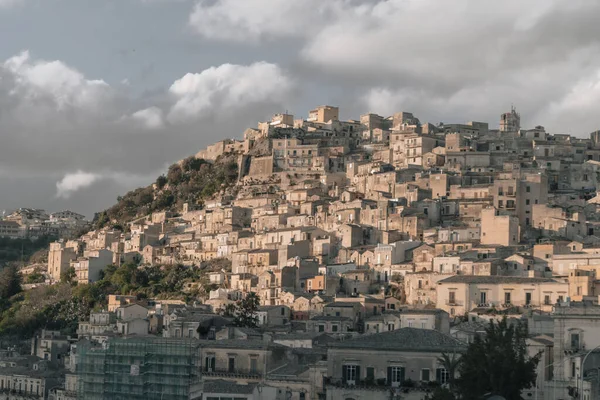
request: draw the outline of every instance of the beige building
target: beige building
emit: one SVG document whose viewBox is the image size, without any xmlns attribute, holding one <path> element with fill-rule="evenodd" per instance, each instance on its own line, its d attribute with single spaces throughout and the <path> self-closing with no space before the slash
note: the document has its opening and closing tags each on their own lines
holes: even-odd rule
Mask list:
<svg viewBox="0 0 600 400">
<path fill-rule="evenodd" d="M 70 263 L 76 259 L 78 255 L 75 249 L 71 247 L 67 247 L 66 243 L 62 242 L 55 242 L 50 244 L 48 259 L 48 273 L 55 282 L 60 281 L 61 277 L 70 267 Z"/>
<path fill-rule="evenodd" d="M 339 121 L 339 108 L 331 106 L 325 105 L 324 106 L 320 106 L 310 111 L 308 115 L 307 121 L 312 122 L 327 123 L 331 121 Z"/>
<path fill-rule="evenodd" d="M 488 208 L 481 211 L 481 243 L 487 245 L 491 245 L 514 246 L 518 244 L 520 240 L 520 230 L 518 218 L 508 215 L 500 215 L 498 210 L 494 208 Z"/>
<path fill-rule="evenodd" d="M 560 281 L 549 278 L 531 278 L 496 276 L 481 276 L 457 275 L 439 281 L 437 285 L 437 307 L 446 311 L 452 316 L 457 315 L 462 315 L 477 307 L 483 307 L 501 309 L 513 307 L 540 309 L 546 311 L 551 311 L 555 303 L 563 301 L 568 296 L 569 286 L 568 282 Z"/>
<path fill-rule="evenodd" d="M 465 344 L 438 331 L 412 328 L 404 328 L 396 330 L 332 343 L 327 352 L 328 376 L 327 399 L 353 398 L 358 400 L 377 399 L 389 399 L 390 389 L 398 387 L 408 380 L 419 383 L 436 382 L 441 385 L 448 382 L 449 375 L 438 360 L 442 353 L 454 352 L 459 354 L 465 350 Z M 383 388 L 366 390 L 359 384 L 366 381 L 376 383 Z"/>
</svg>

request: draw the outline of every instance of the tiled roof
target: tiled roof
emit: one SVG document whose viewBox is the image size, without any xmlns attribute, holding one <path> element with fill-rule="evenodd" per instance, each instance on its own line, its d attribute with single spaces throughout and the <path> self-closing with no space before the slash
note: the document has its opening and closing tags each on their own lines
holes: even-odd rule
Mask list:
<svg viewBox="0 0 600 400">
<path fill-rule="evenodd" d="M 469 332 L 473 333 L 478 332 L 485 331 L 489 324 L 483 323 L 484 322 L 470 321 L 465 321 L 467 322 L 462 322 L 452 327 L 451 330 L 454 331 Z"/>
<path fill-rule="evenodd" d="M 350 321 L 350 318 L 346 317 L 338 316 L 317 316 L 310 319 L 313 321 Z"/>
<path fill-rule="evenodd" d="M 427 309 L 401 308 L 399 311 L 400 314 L 434 314 L 445 313 L 445 311 L 440 309 Z"/>
<path fill-rule="evenodd" d="M 479 284 L 524 284 L 547 283 L 559 283 L 555 280 L 550 278 L 539 278 L 521 277 L 499 276 L 493 275 L 487 276 L 465 275 L 456 275 L 439 281 L 438 283 L 456 283 Z"/>
<path fill-rule="evenodd" d="M 326 305 L 325 307 L 341 307 L 354 308 L 357 304 L 360 305 L 360 303 L 358 302 L 350 302 L 336 301 Z"/>
<path fill-rule="evenodd" d="M 257 384 L 249 384 L 245 385 L 234 383 L 236 382 L 221 380 L 206 380 L 204 384 L 203 391 L 206 394 L 212 393 L 221 394 L 221 393 L 228 394 L 252 394 Z"/>
<path fill-rule="evenodd" d="M 211 348 L 243 349 L 265 349 L 277 347 L 281 348 L 285 348 L 285 346 L 273 343 L 268 343 L 262 340 L 258 339 L 227 339 L 225 340 L 200 340 L 199 342 L 202 347 Z"/>
<path fill-rule="evenodd" d="M 330 343 L 330 348 L 348 348 L 399 351 L 440 352 L 446 351 L 461 350 L 465 350 L 465 345 L 461 342 L 455 339 L 450 336 L 434 330 L 411 328 L 403 328 L 398 330 L 380 333 L 367 336 L 362 336 L 352 339 Z"/>
</svg>

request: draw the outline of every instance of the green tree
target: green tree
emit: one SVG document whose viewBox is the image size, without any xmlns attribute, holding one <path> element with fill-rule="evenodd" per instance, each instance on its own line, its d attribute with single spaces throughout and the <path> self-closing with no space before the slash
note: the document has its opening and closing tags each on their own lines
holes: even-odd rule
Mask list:
<svg viewBox="0 0 600 400">
<path fill-rule="evenodd" d="M 256 327 L 258 324 L 258 319 L 257 312 L 260 305 L 260 297 L 255 293 L 251 291 L 244 299 L 240 300 L 236 303 L 236 308 L 235 325 L 242 327 Z"/>
<path fill-rule="evenodd" d="M 458 370 L 460 376 L 456 381 L 456 389 L 461 398 L 466 400 L 477 399 L 487 393 L 503 396 L 508 400 L 514 400 L 521 399 L 520 394 L 522 390 L 530 387 L 535 383 L 536 377 L 535 370 L 540 358 L 539 354 L 533 357 L 528 356 L 526 341 L 527 334 L 526 329 L 521 323 L 509 324 L 506 318 L 497 323 L 491 322 L 484 337 L 477 336 L 462 357 Z"/>
<path fill-rule="evenodd" d="M 71 284 L 75 284 L 76 273 L 74 268 L 72 267 L 71 267 L 61 274 L 61 282 Z"/>
<path fill-rule="evenodd" d="M 456 398 L 455 394 L 448 388 L 440 387 L 436 387 L 431 394 L 426 397 L 426 400 L 455 400 Z"/>
<path fill-rule="evenodd" d="M 167 183 L 168 180 L 167 179 L 164 175 L 160 175 L 157 179 L 156 182 L 157 188 L 160 190 L 162 190 Z"/>
<path fill-rule="evenodd" d="M 455 391 L 456 375 L 461 363 L 461 357 L 456 353 L 442 353 L 441 357 L 438 358 L 438 363 L 444 367 L 448 373 L 448 380 L 449 388 L 451 391 Z"/>
<path fill-rule="evenodd" d="M 5 266 L 0 272 L 0 298 L 7 299 L 17 294 L 22 290 L 21 286 L 22 278 L 16 266 Z"/>
</svg>

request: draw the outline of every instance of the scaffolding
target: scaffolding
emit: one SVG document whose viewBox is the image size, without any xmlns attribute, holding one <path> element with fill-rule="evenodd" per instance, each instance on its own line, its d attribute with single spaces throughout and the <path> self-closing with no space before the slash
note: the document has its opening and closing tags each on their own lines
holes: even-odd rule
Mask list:
<svg viewBox="0 0 600 400">
<path fill-rule="evenodd" d="M 183 339 L 155 338 L 151 337 L 140 338 L 112 338 L 102 345 L 85 344 L 78 352 L 77 374 L 78 378 L 78 398 L 89 400 L 186 400 L 199 399 L 202 393 L 201 376 L 201 350 L 198 341 Z"/>
</svg>

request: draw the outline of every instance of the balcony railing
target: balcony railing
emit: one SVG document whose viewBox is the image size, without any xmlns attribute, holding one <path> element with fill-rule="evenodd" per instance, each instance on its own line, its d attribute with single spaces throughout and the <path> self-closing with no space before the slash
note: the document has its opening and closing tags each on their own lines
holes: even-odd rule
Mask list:
<svg viewBox="0 0 600 400">
<path fill-rule="evenodd" d="M 429 392 L 440 385 L 437 381 L 413 381 L 409 379 L 402 382 L 395 382 L 390 385 L 385 378 L 377 379 L 368 379 L 357 381 L 353 383 L 344 382 L 342 379 L 336 378 L 325 378 L 325 386 L 340 388 L 347 390 L 353 389 L 358 390 L 389 391 L 391 390 L 406 393 L 413 391 L 425 392 Z"/>
</svg>

